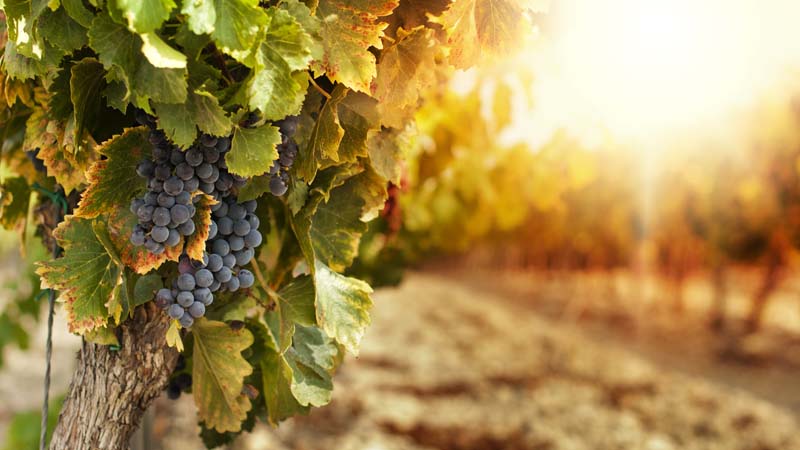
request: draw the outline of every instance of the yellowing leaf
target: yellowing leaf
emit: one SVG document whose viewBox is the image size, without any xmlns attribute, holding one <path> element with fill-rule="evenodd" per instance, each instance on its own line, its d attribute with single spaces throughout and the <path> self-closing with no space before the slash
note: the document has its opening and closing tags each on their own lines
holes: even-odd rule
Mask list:
<svg viewBox="0 0 800 450">
<path fill-rule="evenodd" d="M 5 180 L 0 187 L 0 224 L 6 229 L 11 229 L 22 224 L 27 217 L 30 201 L 30 196 L 31 192 L 25 179 L 21 177 L 13 177 Z"/>
<path fill-rule="evenodd" d="M 315 273 L 317 321 L 320 327 L 329 335 L 333 337 L 352 353 L 357 356 L 360 341 L 370 323 L 369 311 L 373 305 L 370 296 L 372 292 L 371 287 L 363 281 L 336 273 L 321 262 L 317 260 Z"/>
<path fill-rule="evenodd" d="M 172 320 L 166 334 L 166 341 L 169 347 L 176 348 L 179 352 L 183 352 L 184 346 L 180 334 L 180 323 L 176 320 Z"/>
<path fill-rule="evenodd" d="M 232 431 L 236 432 L 241 430 L 241 425 L 252 405 L 248 397 L 242 393 L 244 378 L 252 373 L 252 368 L 240 353 L 253 343 L 253 336 L 249 330 L 245 329 L 234 331 L 226 323 L 199 319 L 193 324 L 192 331 L 194 344 L 193 355 L 192 387 L 199 418 L 209 428 L 213 428 L 220 432 Z"/>
<path fill-rule="evenodd" d="M 174 0 L 111 0 L 111 7 L 116 8 L 121 16 L 127 22 L 129 30 L 139 33 L 147 33 L 159 29 L 162 23 L 168 19 L 171 11 L 175 6 Z"/>
<path fill-rule="evenodd" d="M 435 82 L 435 55 L 436 51 L 433 30 L 424 27 L 420 27 L 408 32 L 399 29 L 397 42 L 382 52 L 381 59 L 377 66 L 377 76 L 372 86 L 372 94 L 378 101 L 378 108 L 382 124 L 388 127 L 401 128 L 404 122 L 411 118 L 416 110 L 421 94 Z"/>
<path fill-rule="evenodd" d="M 144 33 L 139 35 L 143 41 L 142 52 L 151 64 L 158 68 L 173 68 L 178 69 L 187 67 L 187 59 L 185 55 L 171 47 L 165 42 L 155 33 Z"/>
<path fill-rule="evenodd" d="M 381 38 L 387 24 L 380 21 L 381 17 L 389 15 L 398 4 L 398 1 L 388 0 L 355 0 L 351 1 L 335 0 L 320 0 L 315 13 L 321 24 L 319 33 L 322 38 L 324 53 L 322 59 L 313 63 L 312 67 L 317 74 L 325 73 L 332 81 L 339 82 L 352 89 L 367 93 L 371 82 L 376 73 L 375 56 L 367 49 L 371 47 L 382 48 Z"/>
<path fill-rule="evenodd" d="M 185 251 L 188 256 L 194 260 L 202 261 L 206 243 L 209 233 L 209 228 L 211 221 L 211 206 L 217 202 L 207 194 L 201 194 L 201 199 L 195 204 L 196 212 L 192 220 L 195 222 L 195 233 L 190 236 L 186 239 Z"/>
<path fill-rule="evenodd" d="M 109 315 L 107 304 L 112 301 L 117 286 L 123 282 L 123 271 L 96 234 L 104 232 L 104 223 L 96 227 L 91 220 L 69 215 L 57 228 L 53 234 L 64 251 L 63 256 L 54 260 L 40 263 L 37 272 L 42 278 L 42 288 L 52 288 L 59 291 L 58 300 L 66 304 L 70 332 L 81 334 L 105 325 Z"/>
<path fill-rule="evenodd" d="M 528 0 L 457 0 L 442 15 L 431 20 L 442 25 L 447 33 L 447 43 L 450 48 L 450 61 L 456 68 L 468 68 L 487 56 L 507 53 L 519 45 L 530 26 L 529 21 L 525 20 L 524 9 L 530 6 Z"/>
<path fill-rule="evenodd" d="M 97 151 L 108 159 L 97 161 L 88 172 L 89 186 L 83 194 L 75 214 L 80 217 L 90 218 L 105 213 L 110 213 L 119 208 L 127 208 L 131 200 L 137 191 L 145 188 L 145 182 L 136 174 L 136 166 L 144 157 L 149 155 L 152 146 L 147 139 L 147 130 L 143 128 L 126 129 L 122 134 L 114 137 L 104 143 Z"/>
<path fill-rule="evenodd" d="M 331 98 L 327 99 L 315 91 L 310 91 L 306 98 L 296 138 L 300 148 L 295 165 L 298 175 L 308 183 L 312 182 L 318 170 L 326 160 L 339 162 L 338 147 L 344 135 L 344 130 L 339 123 L 338 106 L 347 94 L 347 89 L 338 87 L 331 93 Z"/>
</svg>

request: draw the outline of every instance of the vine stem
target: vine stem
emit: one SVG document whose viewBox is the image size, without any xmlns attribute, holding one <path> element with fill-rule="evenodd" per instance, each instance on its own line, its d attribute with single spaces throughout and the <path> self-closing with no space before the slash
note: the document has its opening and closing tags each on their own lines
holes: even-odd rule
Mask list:
<svg viewBox="0 0 800 450">
<path fill-rule="evenodd" d="M 308 78 L 313 87 L 325 97 L 329 100 L 331 99 L 331 95 L 319 86 L 313 78 L 309 75 L 308 74 Z"/>
</svg>

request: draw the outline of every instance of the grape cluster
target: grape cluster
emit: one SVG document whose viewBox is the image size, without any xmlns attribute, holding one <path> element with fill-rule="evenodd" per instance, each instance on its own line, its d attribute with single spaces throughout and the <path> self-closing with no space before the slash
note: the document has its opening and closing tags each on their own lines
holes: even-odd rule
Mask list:
<svg viewBox="0 0 800 450">
<path fill-rule="evenodd" d="M 213 292 L 224 291 L 233 292 L 241 288 L 250 288 L 254 283 L 254 275 L 248 270 L 241 268 L 252 261 L 256 248 L 262 243 L 262 236 L 258 230 L 259 220 L 255 213 L 257 203 L 253 200 L 240 204 L 236 202 L 235 197 L 229 196 L 212 207 L 213 215 L 205 251 L 202 261 L 194 261 L 185 255 L 181 256 L 178 266 L 179 275 L 173 282 L 172 289 L 160 289 L 155 296 L 157 305 L 165 309 L 170 317 L 179 321 L 184 328 L 190 328 L 196 319 L 204 316 L 207 307 L 213 303 Z"/>
<path fill-rule="evenodd" d="M 288 189 L 289 179 L 289 172 L 297 155 L 298 147 L 294 139 L 299 120 L 299 116 L 292 116 L 275 123 L 278 126 L 281 133 L 282 141 L 277 147 L 279 158 L 274 161 L 270 169 L 270 190 L 273 195 L 278 196 L 285 194 Z"/>
<path fill-rule="evenodd" d="M 195 230 L 194 216 L 196 211 L 194 204 L 199 198 L 194 194 L 200 191 L 219 199 L 229 196 L 235 187 L 241 187 L 246 179 L 228 173 L 224 155 L 230 148 L 231 141 L 229 137 L 219 138 L 203 134 L 187 151 L 182 151 L 168 140 L 163 131 L 156 129 L 155 118 L 140 112 L 136 120 L 150 128 L 149 141 L 153 145 L 152 158 L 141 161 L 137 167 L 137 173 L 148 180 L 148 190 L 144 196 L 132 200 L 131 211 L 136 214 L 139 222 L 132 232 L 130 240 L 136 246 L 144 245 L 152 254 L 160 254 L 168 247 L 173 247 L 179 244 L 181 236 L 191 236 Z"/>
</svg>

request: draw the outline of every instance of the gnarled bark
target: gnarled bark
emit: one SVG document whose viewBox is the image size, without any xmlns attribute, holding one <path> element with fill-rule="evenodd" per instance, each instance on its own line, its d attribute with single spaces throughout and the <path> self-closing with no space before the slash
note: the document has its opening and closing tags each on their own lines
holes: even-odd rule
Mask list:
<svg viewBox="0 0 800 450">
<path fill-rule="evenodd" d="M 126 320 L 120 328 L 121 351 L 111 351 L 109 347 L 84 342 L 79 354 L 79 362 L 50 444 L 50 450 L 105 450 L 128 449 L 131 435 L 137 428 L 146 409 L 162 392 L 177 361 L 178 352 L 166 345 L 165 334 L 169 325 L 168 317 L 151 303 L 137 309 L 134 318 Z"/>
</svg>

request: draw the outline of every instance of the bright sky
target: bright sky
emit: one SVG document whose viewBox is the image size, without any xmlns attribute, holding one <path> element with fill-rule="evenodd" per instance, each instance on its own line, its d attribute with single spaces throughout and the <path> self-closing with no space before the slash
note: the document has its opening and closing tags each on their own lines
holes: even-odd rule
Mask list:
<svg viewBox="0 0 800 450">
<path fill-rule="evenodd" d="M 677 135 L 730 134 L 735 116 L 776 86 L 791 79 L 790 68 L 800 69 L 800 0 L 557 0 L 552 3 L 540 46 L 526 55 L 535 75 L 535 109 L 527 113 L 517 128 L 535 145 L 545 142 L 554 129 L 564 127 L 590 144 L 609 130 L 614 136 L 652 143 Z M 792 75 L 800 81 L 800 70 Z"/>
</svg>

